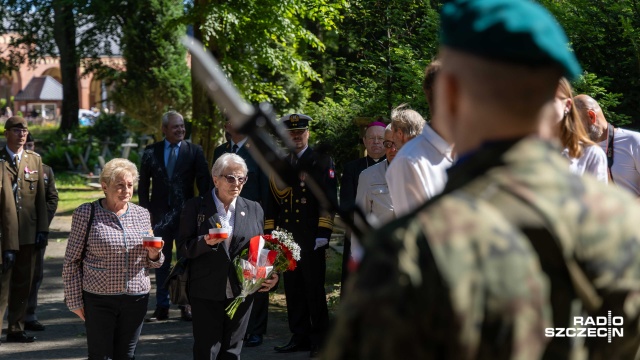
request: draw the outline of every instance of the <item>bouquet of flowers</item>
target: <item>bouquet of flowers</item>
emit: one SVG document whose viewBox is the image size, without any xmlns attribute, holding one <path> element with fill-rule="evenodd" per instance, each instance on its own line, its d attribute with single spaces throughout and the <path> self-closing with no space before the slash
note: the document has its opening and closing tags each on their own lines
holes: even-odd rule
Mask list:
<svg viewBox="0 0 640 360">
<path fill-rule="evenodd" d="M 232 301 L 225 310 L 228 316 L 232 319 L 240 305 L 246 297 L 254 293 L 260 289 L 265 279 L 269 278 L 274 271 L 279 272 L 283 272 L 295 269 L 300 258 L 300 248 L 298 244 L 294 242 L 292 235 L 288 231 L 279 229 L 273 231 L 271 235 L 259 235 L 250 239 L 249 249 L 244 251 L 242 255 L 247 254 L 247 259 L 237 258 L 234 261 L 234 266 L 242 288 L 240 295 Z"/>
</svg>

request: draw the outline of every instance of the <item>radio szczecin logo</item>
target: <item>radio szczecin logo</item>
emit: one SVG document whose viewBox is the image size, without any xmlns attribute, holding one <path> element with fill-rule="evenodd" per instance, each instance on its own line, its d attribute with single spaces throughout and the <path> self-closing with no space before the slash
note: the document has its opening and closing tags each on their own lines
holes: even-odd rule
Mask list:
<svg viewBox="0 0 640 360">
<path fill-rule="evenodd" d="M 623 337 L 623 317 L 617 316 L 611 317 L 611 311 L 608 311 L 608 316 L 586 317 L 578 316 L 574 317 L 573 328 L 545 328 L 545 337 L 605 337 L 608 339 L 608 343 L 611 343 L 612 337 Z"/>
</svg>

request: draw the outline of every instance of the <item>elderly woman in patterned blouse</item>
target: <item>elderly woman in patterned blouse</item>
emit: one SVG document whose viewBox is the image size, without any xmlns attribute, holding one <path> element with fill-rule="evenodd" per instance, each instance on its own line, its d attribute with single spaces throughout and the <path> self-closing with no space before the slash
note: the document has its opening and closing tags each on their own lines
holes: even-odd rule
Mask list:
<svg viewBox="0 0 640 360">
<path fill-rule="evenodd" d="M 142 236 L 151 230 L 150 216 L 147 210 L 130 202 L 138 175 L 137 167 L 127 159 L 113 159 L 106 164 L 99 179 L 106 198 L 82 205 L 73 212 L 71 231 L 66 250 L 63 272 L 64 290 L 67 307 L 85 321 L 89 359 L 133 359 L 137 343 L 147 309 L 150 286 L 148 268 L 159 268 L 164 260 L 161 249 L 143 246 Z"/>
</svg>

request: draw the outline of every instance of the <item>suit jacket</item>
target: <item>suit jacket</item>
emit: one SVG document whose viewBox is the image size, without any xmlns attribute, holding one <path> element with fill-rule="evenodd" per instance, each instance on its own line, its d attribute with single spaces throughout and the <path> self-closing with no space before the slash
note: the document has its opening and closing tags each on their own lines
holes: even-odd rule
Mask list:
<svg viewBox="0 0 640 360">
<path fill-rule="evenodd" d="M 23 151 L 22 157 L 18 170 L 14 166 L 5 146 L 0 151 L 0 158 L 7 161 L 6 170 L 8 172 L 12 188 L 15 184 L 14 197 L 19 227 L 18 234 L 20 245 L 30 245 L 35 244 L 36 232 L 48 232 L 48 221 L 45 188 L 42 163 L 40 155 L 32 151 L 28 150 Z"/>
<path fill-rule="evenodd" d="M 51 167 L 43 163 L 43 173 L 45 185 L 46 202 L 47 206 L 48 222 L 50 226 L 57 209 L 59 199 L 57 189 L 55 183 L 54 173 Z"/>
<path fill-rule="evenodd" d="M 178 245 L 183 251 L 189 262 L 189 279 L 188 286 L 189 296 L 211 300 L 222 301 L 226 299 L 226 287 L 228 279 L 235 297 L 241 292 L 233 261 L 249 244 L 250 238 L 264 233 L 264 214 L 260 205 L 256 202 L 239 197 L 236 200 L 234 228 L 228 255 L 223 244 L 212 246 L 207 245 L 203 238 L 210 228 L 215 227 L 215 217 L 217 210 L 210 190 L 203 198 L 199 197 L 189 200 L 185 205 L 180 218 L 180 227 L 178 239 Z M 205 220 L 198 226 L 198 216 L 202 212 Z"/>
<path fill-rule="evenodd" d="M 351 212 L 355 204 L 359 178 L 361 172 L 369 167 L 380 163 L 387 158 L 384 156 L 376 162 L 371 157 L 367 156 L 349 162 L 344 165 L 340 188 L 340 206 L 343 210 Z"/>
<path fill-rule="evenodd" d="M 181 142 L 175 167 L 172 177 L 168 177 L 164 160 L 164 148 L 165 144 L 164 140 L 147 146 L 142 156 L 138 189 L 140 205 L 148 209 L 151 214 L 152 225 L 157 236 L 161 236 L 167 233 L 171 234 L 177 232 L 180 213 L 186 201 L 194 197 L 194 181 L 197 186 L 199 193 L 204 194 L 210 189 L 212 181 L 207 163 L 202 148 L 198 145 L 183 141 Z"/>
<path fill-rule="evenodd" d="M 258 202 L 265 208 L 265 201 L 270 198 L 269 180 L 253 158 L 249 152 L 250 145 L 247 140 L 243 146 L 238 149 L 237 155 L 241 157 L 245 160 L 248 170 L 248 181 L 244 185 L 240 195 L 243 198 Z M 225 153 L 231 153 L 231 142 L 228 142 L 217 147 L 214 151 L 213 165 L 219 157 Z"/>
<path fill-rule="evenodd" d="M 272 193 L 272 198 L 266 211 L 265 230 L 270 231 L 277 227 L 283 228 L 291 232 L 295 240 L 300 246 L 302 251 L 314 251 L 316 237 L 330 239 L 333 228 L 333 221 L 334 213 L 329 213 L 320 208 L 319 202 L 308 187 L 304 180 L 308 175 L 300 175 L 300 181 L 290 185 L 281 184 L 274 178 L 270 177 L 270 185 Z M 309 147 L 298 160 L 298 164 L 313 170 L 315 179 L 320 179 L 319 184 L 327 196 L 335 201 L 337 196 L 337 184 L 333 161 L 328 155 L 315 152 Z M 289 154 L 288 159 L 295 155 Z"/>
<path fill-rule="evenodd" d="M 0 217 L 2 232 L 0 239 L 0 251 L 12 250 L 16 251 L 19 250 L 19 243 L 18 232 L 19 227 L 18 220 L 10 175 L 6 167 L 11 166 L 5 161 L 0 159 Z M 2 256 L 0 256 L 0 265 L 2 262 Z"/>
</svg>

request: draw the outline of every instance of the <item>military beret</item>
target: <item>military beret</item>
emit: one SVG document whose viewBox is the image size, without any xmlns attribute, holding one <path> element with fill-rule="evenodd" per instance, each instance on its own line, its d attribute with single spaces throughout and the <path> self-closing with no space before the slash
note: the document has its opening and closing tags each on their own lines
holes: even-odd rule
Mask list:
<svg viewBox="0 0 640 360">
<path fill-rule="evenodd" d="M 24 118 L 23 118 L 19 116 L 13 116 L 6 120 L 5 125 L 5 130 L 8 130 L 15 127 L 25 128 L 25 130 L 28 126 L 27 123 Z"/>
<path fill-rule="evenodd" d="M 29 134 L 28 132 L 26 142 L 35 142 L 35 140 L 30 132 Z"/>
<path fill-rule="evenodd" d="M 312 118 L 306 115 L 300 114 L 289 114 L 282 117 L 280 121 L 284 123 L 288 130 L 307 129 Z"/>
<path fill-rule="evenodd" d="M 540 66 L 559 65 L 564 71 L 564 75 L 570 79 L 574 79 L 580 75 L 582 69 L 573 53 L 569 48 L 568 39 L 564 31 L 551 14 L 540 5 L 528 0 L 453 0 L 442 6 L 441 18 L 440 39 L 441 44 L 463 52 L 490 59 L 531 66 Z"/>
</svg>

